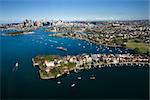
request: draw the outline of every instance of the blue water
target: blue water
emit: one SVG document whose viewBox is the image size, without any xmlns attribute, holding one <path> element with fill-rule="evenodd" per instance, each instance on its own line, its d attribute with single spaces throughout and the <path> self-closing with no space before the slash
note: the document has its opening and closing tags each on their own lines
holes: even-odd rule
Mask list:
<svg viewBox="0 0 150 100">
<path fill-rule="evenodd" d="M 39 77 L 38 68 L 32 66 L 32 58 L 38 55 L 43 55 L 56 54 L 64 56 L 65 55 L 75 55 L 85 53 L 107 53 L 105 54 L 114 53 L 133 53 L 133 51 L 128 49 L 120 48 L 114 48 L 102 46 L 100 45 L 98 46 L 94 44 L 90 45 L 90 43 L 88 42 L 75 39 L 67 38 L 53 37 L 49 37 L 48 34 L 54 34 L 52 33 L 43 31 L 43 28 L 33 31 L 36 33 L 28 35 L 10 36 L 0 36 L 1 42 L 1 82 L 2 91 L 1 92 L 2 98 L 60 98 L 118 98 L 116 97 L 123 98 L 148 98 L 148 74 L 149 68 L 141 67 L 143 68 L 137 67 L 132 67 L 108 68 L 85 70 L 78 73 L 72 73 L 69 75 L 65 75 L 60 78 L 51 80 L 41 80 Z M 68 52 L 59 51 L 55 48 L 58 46 L 62 46 L 68 49 Z M 16 62 L 19 62 L 19 67 L 17 71 L 13 71 Z M 94 74 L 96 76 L 96 80 L 90 80 L 89 77 Z M 62 84 L 58 85 L 56 80 L 61 80 Z M 72 88 L 70 86 L 73 82 L 77 85 Z M 82 80 L 77 80 L 77 76 L 82 76 Z M 0 33 L 7 33 L 7 31 L 0 31 Z M 97 48 L 100 48 L 98 52 Z M 85 46 L 85 48 L 82 47 Z"/>
</svg>

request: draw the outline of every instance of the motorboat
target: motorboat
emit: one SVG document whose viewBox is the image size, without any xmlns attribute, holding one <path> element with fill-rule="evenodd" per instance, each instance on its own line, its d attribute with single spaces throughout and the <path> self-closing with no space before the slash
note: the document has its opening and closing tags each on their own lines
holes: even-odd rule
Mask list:
<svg viewBox="0 0 150 100">
<path fill-rule="evenodd" d="M 95 75 L 93 75 L 89 78 L 92 80 L 95 80 L 96 79 Z"/>
<path fill-rule="evenodd" d="M 76 84 L 71 84 L 71 87 L 74 87 L 75 85 Z"/>
<path fill-rule="evenodd" d="M 61 84 L 61 81 L 57 81 L 57 84 Z"/>
<path fill-rule="evenodd" d="M 19 67 L 19 63 L 17 62 L 15 65 L 15 67 Z"/>
<path fill-rule="evenodd" d="M 95 80 L 95 77 L 93 76 L 90 77 L 91 80 Z"/>
<path fill-rule="evenodd" d="M 78 80 L 81 80 L 83 78 L 79 77 L 78 76 Z"/>
</svg>

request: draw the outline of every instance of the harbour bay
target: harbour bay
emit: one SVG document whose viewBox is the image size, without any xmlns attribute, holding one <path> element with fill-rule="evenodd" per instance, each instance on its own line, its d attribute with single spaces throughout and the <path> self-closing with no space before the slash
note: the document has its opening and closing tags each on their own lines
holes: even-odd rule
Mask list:
<svg viewBox="0 0 150 100">
<path fill-rule="evenodd" d="M 52 80 L 41 80 L 38 73 L 38 69 L 32 66 L 32 61 L 31 59 L 37 55 L 44 55 L 55 54 L 63 56 L 66 55 L 75 55 L 85 53 L 102 53 L 110 54 L 109 49 L 111 49 L 113 53 L 133 53 L 133 51 L 129 49 L 121 48 L 117 49 L 110 47 L 101 46 L 94 45 L 96 44 L 89 45 L 89 42 L 68 38 L 50 37 L 47 35 L 51 32 L 44 32 L 43 29 L 34 30 L 35 34 L 26 35 L 22 35 L 11 37 L 13 36 L 1 36 L 1 53 L 2 57 L 1 62 L 2 88 L 3 98 L 33 98 L 41 97 L 42 98 L 55 98 L 53 97 L 62 98 L 83 98 L 92 97 L 96 98 L 103 97 L 107 97 L 109 94 L 109 97 L 115 97 L 120 96 L 120 98 L 126 97 L 129 98 L 135 97 L 140 98 L 147 98 L 148 92 L 148 75 L 149 67 L 145 68 L 135 67 L 108 68 L 86 70 L 76 73 L 72 73 L 68 75 L 63 76 L 60 78 Z M 63 52 L 56 49 L 59 45 L 68 48 L 68 52 Z M 20 68 L 15 72 L 11 71 L 14 67 L 16 62 L 19 62 Z M 96 76 L 96 80 L 90 80 L 89 78 L 93 74 Z M 72 88 L 69 86 L 73 83 L 76 83 L 76 86 Z M 61 80 L 62 84 L 58 85 L 56 80 Z M 77 79 L 78 76 L 82 76 L 82 80 Z M 101 48 L 98 52 L 96 46 Z M 77 45 L 80 43 L 82 45 Z M 122 52 L 118 51 L 121 50 Z M 85 46 L 85 48 L 82 47 Z M 124 89 L 124 91 L 121 90 Z M 110 90 L 111 87 L 111 92 Z"/>
</svg>

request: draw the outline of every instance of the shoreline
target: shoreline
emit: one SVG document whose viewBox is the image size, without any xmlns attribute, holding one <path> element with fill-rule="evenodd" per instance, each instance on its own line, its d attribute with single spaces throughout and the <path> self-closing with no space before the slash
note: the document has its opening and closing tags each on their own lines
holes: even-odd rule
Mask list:
<svg viewBox="0 0 150 100">
<path fill-rule="evenodd" d="M 125 67 L 131 65 L 131 67 L 135 67 L 135 66 L 138 66 L 139 67 L 141 66 L 141 63 L 139 63 L 137 62 L 137 63 L 120 63 L 119 65 L 115 65 L 115 64 L 108 64 L 108 65 L 104 65 L 100 67 L 94 67 L 93 69 L 101 69 L 101 68 L 114 68 L 114 67 L 118 67 L 119 66 L 119 69 L 120 67 L 125 66 Z M 50 77 L 42 77 L 41 73 L 40 73 L 40 70 L 39 70 L 39 75 L 40 75 L 40 77 L 42 80 L 57 79 L 57 78 L 60 78 L 61 76 L 67 75 L 67 73 L 63 73 L 63 74 L 61 74 L 61 76 L 58 77 L 55 77 L 55 76 L 50 76 Z M 85 68 L 85 69 L 79 69 L 78 71 L 74 71 L 74 70 L 69 71 L 69 75 L 70 73 L 78 73 L 78 71 L 82 71 L 82 70 L 89 70 L 93 68 Z M 142 66 L 144 66 L 145 67 L 145 65 L 147 65 L 150 66 L 150 63 L 142 63 Z M 114 65 L 114 66 L 113 65 Z M 113 67 L 112 66 L 113 66 Z"/>
<path fill-rule="evenodd" d="M 71 72 L 78 72 L 79 70 L 83 70 L 88 69 L 95 68 L 112 67 L 113 64 L 116 68 L 119 65 L 132 65 L 134 68 L 134 64 L 135 65 L 143 66 L 146 65 L 150 66 L 149 59 L 150 61 L 150 58 L 148 57 L 139 56 L 135 55 L 128 55 L 126 54 L 122 55 L 120 54 L 116 56 L 116 55 L 111 54 L 107 55 L 103 54 L 92 54 L 91 58 L 90 56 L 86 54 L 81 54 L 83 55 L 71 56 L 67 56 L 61 57 L 58 59 L 50 60 L 47 59 L 43 57 L 45 56 L 38 56 L 38 61 L 36 57 L 32 59 L 33 65 L 39 67 L 39 72 L 41 80 L 42 79 L 55 79 L 60 77 L 65 74 L 69 74 Z M 49 55 L 49 59 L 51 59 L 52 55 Z M 56 65 L 53 65 L 54 60 L 55 60 Z M 64 65 L 65 62 L 67 62 L 65 66 Z M 97 60 L 97 62 L 94 61 Z M 41 60 L 42 58 L 42 62 Z M 72 60 L 73 59 L 75 60 Z M 77 60 L 78 59 L 80 60 Z"/>
<path fill-rule="evenodd" d="M 64 35 L 68 33 L 52 33 L 54 34 L 49 34 L 49 36 L 56 37 L 61 37 L 68 38 L 77 39 L 85 41 L 96 44 L 97 45 L 101 45 L 109 47 L 123 47 L 119 45 L 113 45 L 105 44 L 98 42 L 96 42 L 96 41 L 85 38 L 79 37 L 74 37 L 69 35 L 63 36 Z M 75 34 L 77 33 L 73 33 L 71 34 Z M 77 34 L 79 34 L 78 32 Z M 81 35 L 81 34 L 80 33 L 80 35 Z"/>
<path fill-rule="evenodd" d="M 137 54 L 148 55 L 150 54 L 150 48 L 147 47 L 143 48 L 147 50 L 143 52 L 142 50 L 144 49 L 139 49 L 139 48 L 132 46 L 134 47 L 129 47 L 128 44 L 129 46 L 129 41 L 124 42 L 123 45 L 118 45 L 114 43 L 116 42 L 111 41 L 113 42 L 110 42 L 106 43 L 108 42 L 104 39 L 105 40 L 98 38 L 100 37 L 95 36 L 90 34 L 91 35 L 88 34 L 84 35 L 86 34 L 77 33 L 71 32 L 73 33 L 57 33 L 49 34 L 49 36 L 55 37 L 59 37 L 68 38 L 77 39 L 85 41 L 96 44 L 96 45 L 100 45 L 110 47 L 115 47 L 113 48 L 120 47 L 133 50 L 133 51 L 139 53 Z M 130 42 L 132 40 L 133 42 L 134 38 L 132 38 L 131 40 L 130 38 Z M 143 45 L 147 46 L 150 44 L 144 44 Z M 135 43 L 137 44 L 136 41 Z M 138 48 L 138 52 L 137 50 Z M 141 43 L 142 45 L 142 42 Z"/>
<path fill-rule="evenodd" d="M 23 35 L 34 34 L 36 32 L 23 32 L 15 34 L 12 33 L 14 32 L 10 33 L 5 33 L 0 35 L 3 36 L 12 36 Z"/>
</svg>

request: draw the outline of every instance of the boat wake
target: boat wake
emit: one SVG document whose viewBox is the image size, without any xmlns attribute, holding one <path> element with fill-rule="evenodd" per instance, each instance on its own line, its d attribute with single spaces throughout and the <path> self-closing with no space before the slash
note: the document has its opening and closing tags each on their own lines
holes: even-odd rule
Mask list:
<svg viewBox="0 0 150 100">
<path fill-rule="evenodd" d="M 13 67 L 12 71 L 15 72 L 17 71 L 19 67 L 19 63 L 16 63 L 14 69 Z"/>
<path fill-rule="evenodd" d="M 14 67 L 12 70 L 13 72 L 17 72 L 17 71 L 19 68 L 18 67 Z"/>
</svg>

